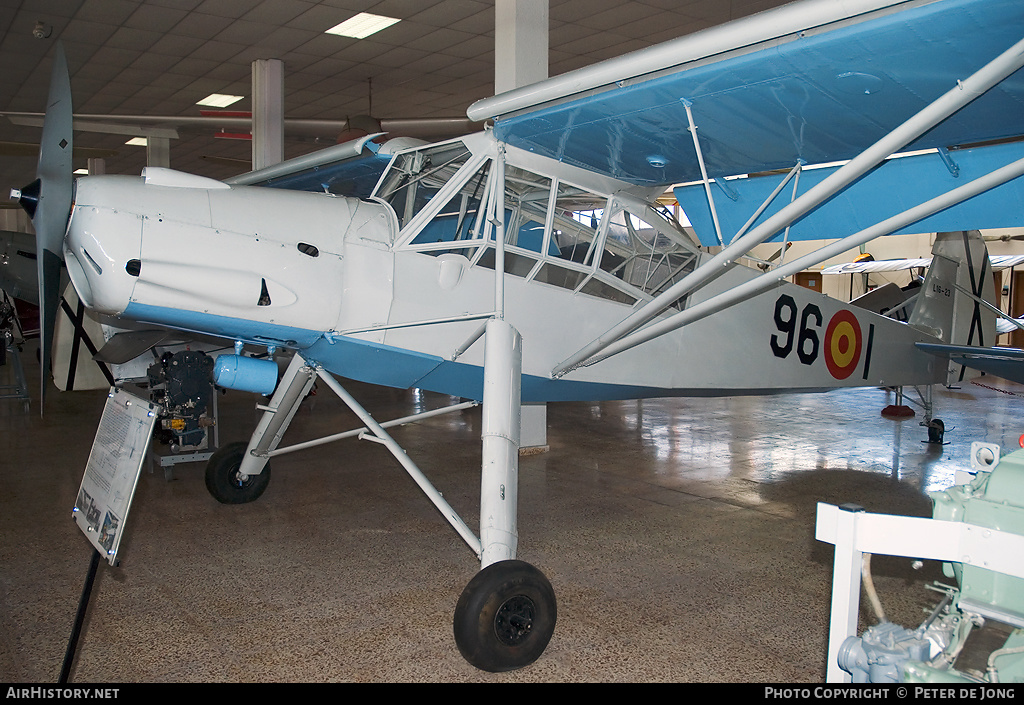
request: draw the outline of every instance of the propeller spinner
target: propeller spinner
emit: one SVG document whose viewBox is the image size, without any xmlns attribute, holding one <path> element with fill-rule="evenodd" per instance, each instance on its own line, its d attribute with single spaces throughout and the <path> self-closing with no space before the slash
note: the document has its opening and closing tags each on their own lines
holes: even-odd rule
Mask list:
<svg viewBox="0 0 1024 705">
<path fill-rule="evenodd" d="M 73 194 L 72 141 L 72 106 L 69 74 L 63 47 L 58 42 L 54 59 L 37 169 L 37 179 L 31 184 L 11 194 L 30 215 L 36 234 L 36 248 L 40 311 L 40 357 L 42 365 L 41 390 L 41 407 L 50 373 L 51 351 L 58 304 L 64 235 L 70 214 Z"/>
</svg>

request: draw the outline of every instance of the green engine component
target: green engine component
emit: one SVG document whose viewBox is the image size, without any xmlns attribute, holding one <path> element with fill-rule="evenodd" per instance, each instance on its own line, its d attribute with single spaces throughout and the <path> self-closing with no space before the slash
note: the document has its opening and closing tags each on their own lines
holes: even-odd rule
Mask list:
<svg viewBox="0 0 1024 705">
<path fill-rule="evenodd" d="M 957 580 L 957 586 L 935 584 L 930 588 L 946 595 L 917 629 L 901 627 L 884 621 L 866 630 L 861 637 L 847 637 L 837 654 L 838 666 L 852 675 L 854 683 L 1020 683 L 1024 682 L 1024 579 L 963 563 L 944 564 L 946 575 Z M 1024 537 L 1024 449 L 1008 455 L 997 462 L 999 447 L 981 442 L 971 449 L 976 474 L 970 481 L 933 494 L 933 519 L 964 523 Z M 1015 557 L 1024 562 L 1024 555 Z"/>
<path fill-rule="evenodd" d="M 1024 449 L 1002 457 L 992 472 L 978 472 L 973 481 L 931 494 L 934 506 L 933 517 L 940 520 L 958 521 L 1024 536 Z M 959 603 L 966 612 L 977 612 L 979 607 L 985 607 L 988 614 L 1005 614 L 1011 623 L 1024 624 L 1024 580 L 974 566 L 953 563 L 944 565 L 947 576 L 956 578 L 960 587 Z"/>
<path fill-rule="evenodd" d="M 963 626 L 968 619 L 978 624 L 992 620 L 1005 626 L 1010 633 L 1002 645 L 994 644 L 986 660 L 969 669 L 971 673 L 969 680 L 977 682 L 979 678 L 991 682 L 1024 682 L 1024 580 L 980 567 L 958 563 L 944 564 L 945 575 L 957 579 L 959 587 L 951 616 Z M 970 482 L 932 493 L 934 519 L 957 521 L 1024 536 L 1024 449 L 1001 458 L 990 471 L 980 470 Z M 909 682 L 959 681 L 966 674 L 952 667 L 952 658 L 942 663 L 942 659 L 933 659 L 930 663 L 905 663 L 904 679 Z M 967 632 L 953 640 L 946 652 L 952 655 L 960 653 Z"/>
</svg>

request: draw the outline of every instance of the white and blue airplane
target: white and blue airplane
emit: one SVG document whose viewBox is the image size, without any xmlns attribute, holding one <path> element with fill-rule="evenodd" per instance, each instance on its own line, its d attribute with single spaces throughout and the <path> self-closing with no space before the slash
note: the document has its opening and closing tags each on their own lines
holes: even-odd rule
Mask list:
<svg viewBox="0 0 1024 705">
<path fill-rule="evenodd" d="M 493 124 L 482 132 L 434 144 L 361 140 L 224 181 L 150 167 L 139 176 L 70 177 L 71 109 L 66 69 L 58 56 L 42 147 L 39 182 L 19 193 L 37 228 L 41 302 L 55 301 L 55 274 L 63 259 L 80 299 L 93 311 L 125 326 L 162 327 L 233 342 L 239 352 L 217 358 L 217 384 L 271 395 L 251 440 L 221 447 L 207 466 L 207 487 L 220 502 L 253 502 L 268 487 L 270 457 L 360 432 L 386 445 L 477 556 L 481 568 L 457 602 L 454 639 L 469 663 L 495 672 L 527 666 L 541 655 L 555 628 L 557 606 L 551 585 L 539 570 L 518 559 L 517 465 L 521 403 L 685 395 L 776 394 L 861 386 L 931 385 L 962 377 L 964 370 L 941 357 L 953 345 L 979 350 L 994 343 L 994 317 L 983 304 L 994 297 L 987 250 L 976 229 L 1024 225 L 1024 74 L 1024 3 L 1015 0 L 803 0 L 481 101 L 469 108 L 468 118 Z M 388 434 L 333 376 L 402 388 L 415 387 L 482 402 L 484 419 L 479 532 L 471 531 Z M 882 235 L 907 231 L 937 233 L 928 280 L 908 322 L 897 321 L 794 285 L 786 277 Z M 286 448 L 279 444 L 299 403 L 319 378 L 359 415 L 366 429 Z M 762 270 L 743 263 L 761 242 L 835 238 L 814 254 Z M 698 243 L 656 201 L 668 188 L 680 184 L 675 192 L 700 236 Z M 241 355 L 244 347 L 291 354 L 282 379 L 274 361 Z M 845 161 L 844 165 L 802 174 L 804 165 Z"/>
</svg>

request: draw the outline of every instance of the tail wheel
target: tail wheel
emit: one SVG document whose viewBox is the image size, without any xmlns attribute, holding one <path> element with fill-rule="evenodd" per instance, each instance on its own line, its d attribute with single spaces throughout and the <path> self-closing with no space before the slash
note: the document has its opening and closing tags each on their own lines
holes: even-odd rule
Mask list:
<svg viewBox="0 0 1024 705">
<path fill-rule="evenodd" d="M 268 463 L 258 475 L 240 475 L 239 470 L 249 442 L 237 442 L 222 447 L 210 457 L 206 470 L 206 486 L 211 495 L 219 502 L 226 504 L 241 504 L 254 501 L 262 495 L 270 481 L 270 468 Z"/>
<path fill-rule="evenodd" d="M 943 445 L 944 440 L 944 422 L 940 419 L 932 419 L 928 424 L 928 443 Z"/>
<path fill-rule="evenodd" d="M 454 617 L 454 633 L 456 644 L 465 659 L 479 669 L 492 672 L 502 672 L 524 667 L 535 661 L 544 651 L 553 633 L 557 616 L 557 608 L 554 592 L 548 580 L 538 569 L 522 561 L 510 560 L 495 563 L 481 570 L 466 587 L 457 604 Z"/>
</svg>

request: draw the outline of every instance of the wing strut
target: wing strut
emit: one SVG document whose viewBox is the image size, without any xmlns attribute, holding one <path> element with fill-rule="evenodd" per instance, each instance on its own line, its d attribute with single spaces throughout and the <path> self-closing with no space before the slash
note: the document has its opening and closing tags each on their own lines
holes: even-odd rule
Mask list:
<svg viewBox="0 0 1024 705">
<path fill-rule="evenodd" d="M 734 236 L 731 241 L 741 238 L 771 204 L 792 178 L 796 177 L 798 182 L 794 184 L 794 192 L 791 201 L 795 200 L 797 192 L 799 177 L 805 163 L 803 160 L 798 160 L 797 164 L 792 168 L 786 176 L 751 216 L 741 228 Z"/>
<path fill-rule="evenodd" d="M 708 203 L 719 243 L 724 245 L 721 229 L 710 188 L 710 184 L 697 132 L 697 128 L 694 122 L 692 111 L 692 102 L 683 98 L 682 102 L 685 109 L 696 154 L 701 171 L 702 179 Z"/>
<path fill-rule="evenodd" d="M 1024 174 L 1024 158 L 1008 165 L 859 232 L 821 248 L 807 255 L 689 308 L 673 316 L 611 343 L 599 354 L 581 362 L 580 366 L 587 366 L 664 334 L 706 317 L 723 309 L 762 293 L 789 276 L 883 235 L 897 230 Z"/>
<path fill-rule="evenodd" d="M 491 218 L 495 229 L 495 276 L 494 307 L 497 320 L 504 320 L 505 304 L 504 282 L 505 272 L 505 152 L 500 144 L 495 164 L 495 188 L 492 195 L 491 204 L 493 211 Z"/>
<path fill-rule="evenodd" d="M 737 258 L 744 256 L 755 246 L 762 243 L 848 186 L 891 155 L 952 114 L 999 83 L 1024 65 L 1024 38 L 966 79 L 957 82 L 955 86 L 828 177 L 742 237 L 736 239 L 711 259 L 636 311 L 606 333 L 555 367 L 552 372 L 553 377 L 562 376 L 654 318 L 683 296 L 715 279 L 731 267 Z"/>
</svg>

